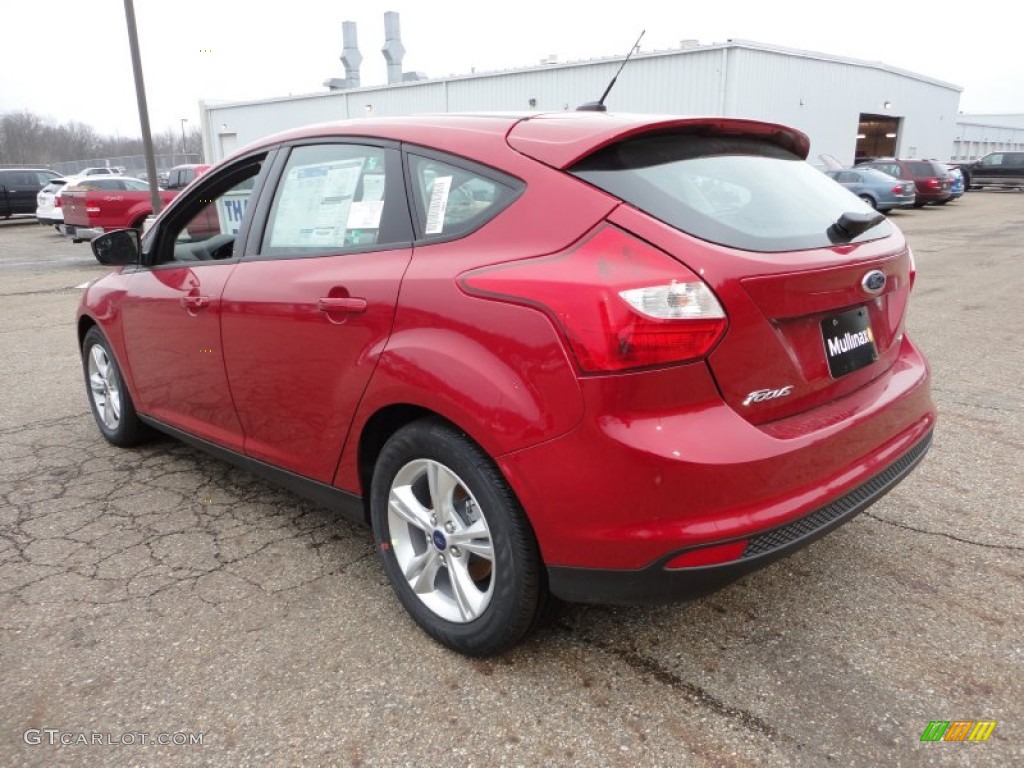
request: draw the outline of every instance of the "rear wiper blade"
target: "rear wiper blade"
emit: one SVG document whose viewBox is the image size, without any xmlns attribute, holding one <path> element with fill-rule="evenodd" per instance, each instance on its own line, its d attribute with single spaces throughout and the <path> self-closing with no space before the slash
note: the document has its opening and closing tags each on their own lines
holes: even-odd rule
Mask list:
<svg viewBox="0 0 1024 768">
<path fill-rule="evenodd" d="M 827 235 L 831 243 L 838 243 L 849 242 L 859 235 L 880 224 L 886 217 L 882 214 L 877 212 L 865 213 L 845 212 L 827 229 Z"/>
</svg>

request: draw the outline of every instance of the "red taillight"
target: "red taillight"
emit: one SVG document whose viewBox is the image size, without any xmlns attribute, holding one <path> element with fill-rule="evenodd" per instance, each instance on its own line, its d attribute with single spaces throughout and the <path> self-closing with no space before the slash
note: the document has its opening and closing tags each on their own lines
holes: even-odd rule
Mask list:
<svg viewBox="0 0 1024 768">
<path fill-rule="evenodd" d="M 54 207 L 58 208 L 63 206 L 62 205 L 61 197 L 57 196 L 54 199 Z"/>
<path fill-rule="evenodd" d="M 907 251 L 909 260 L 909 284 L 910 290 L 912 290 L 916 279 L 916 264 L 912 250 L 908 247 Z"/>
<path fill-rule="evenodd" d="M 725 563 L 738 559 L 743 553 L 748 543 L 747 539 L 690 550 L 674 558 L 664 566 L 668 569 L 674 569 L 704 566 Z"/>
<path fill-rule="evenodd" d="M 611 225 L 602 225 L 581 243 L 563 253 L 487 267 L 466 273 L 461 280 L 462 288 L 471 295 L 529 305 L 545 311 L 561 326 L 582 371 L 603 372 L 696 360 L 706 355 L 723 334 L 727 323 L 722 308 L 706 284 L 671 256 Z"/>
<path fill-rule="evenodd" d="M 941 188 L 941 181 L 937 178 L 928 178 L 925 183 L 928 187 L 937 189 Z"/>
<path fill-rule="evenodd" d="M 893 186 L 892 192 L 893 194 L 900 195 L 904 193 L 904 188 L 902 185 L 898 185 L 894 187 Z"/>
</svg>

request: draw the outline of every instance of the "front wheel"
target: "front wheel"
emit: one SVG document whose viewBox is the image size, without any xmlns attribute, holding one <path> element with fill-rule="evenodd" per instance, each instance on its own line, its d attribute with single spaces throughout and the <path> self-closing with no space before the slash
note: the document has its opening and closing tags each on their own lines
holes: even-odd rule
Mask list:
<svg viewBox="0 0 1024 768">
<path fill-rule="evenodd" d="M 535 625 L 546 597 L 541 561 L 534 535 L 516 498 L 488 456 L 464 434 L 437 419 L 423 419 L 398 430 L 385 445 L 375 466 L 371 491 L 371 516 L 376 543 L 389 579 L 400 601 L 420 627 L 439 642 L 466 655 L 481 656 L 502 652 L 521 640 Z"/>
<path fill-rule="evenodd" d="M 85 334 L 82 347 L 83 368 L 91 409 L 97 425 L 104 437 L 114 445 L 125 447 L 136 445 L 146 440 L 151 434 L 150 429 L 138 419 L 130 396 L 108 341 L 98 327 L 94 326 Z"/>
</svg>

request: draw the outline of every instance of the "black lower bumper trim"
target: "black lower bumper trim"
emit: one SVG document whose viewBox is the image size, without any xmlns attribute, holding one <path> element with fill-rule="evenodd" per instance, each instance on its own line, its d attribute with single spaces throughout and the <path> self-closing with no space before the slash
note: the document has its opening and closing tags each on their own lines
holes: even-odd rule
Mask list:
<svg viewBox="0 0 1024 768">
<path fill-rule="evenodd" d="M 608 603 L 655 603 L 700 597 L 801 548 L 853 518 L 894 488 L 924 457 L 931 445 L 932 436 L 931 431 L 910 450 L 879 473 L 828 504 L 790 523 L 749 537 L 749 543 L 738 560 L 710 566 L 667 570 L 664 565 L 682 552 L 671 553 L 650 566 L 635 570 L 612 570 L 559 566 L 548 566 L 549 589 L 556 597 L 569 602 Z"/>
</svg>

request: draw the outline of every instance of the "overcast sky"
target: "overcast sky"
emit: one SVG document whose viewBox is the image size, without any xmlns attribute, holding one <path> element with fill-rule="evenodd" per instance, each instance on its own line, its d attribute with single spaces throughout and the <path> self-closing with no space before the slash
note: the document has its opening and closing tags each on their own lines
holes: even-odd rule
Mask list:
<svg viewBox="0 0 1024 768">
<path fill-rule="evenodd" d="M 357 21 L 364 86 L 385 83 L 383 12 L 400 11 L 406 70 L 422 71 L 432 77 L 533 65 L 552 53 L 564 61 L 625 53 L 641 29 L 647 29 L 641 50 L 676 48 L 682 39 L 697 39 L 704 44 L 737 38 L 882 62 L 962 86 L 961 112 L 1024 113 L 1024 13 L 1020 0 L 990 2 L 980 11 L 918 0 L 867 4 L 793 0 L 721 0 L 714 2 L 533 0 L 497 1 L 402 0 L 345 2 L 321 0 L 134 0 L 153 132 L 180 127 L 180 117 L 198 123 L 200 100 L 242 100 L 322 91 L 325 78 L 345 76 L 340 61 L 342 20 Z M 4 62 L 0 69 L 0 112 L 26 109 L 61 122 L 75 118 L 103 132 L 140 135 L 122 0 L 47 0 L 43 3 L 3 0 L 0 29 Z"/>
</svg>

